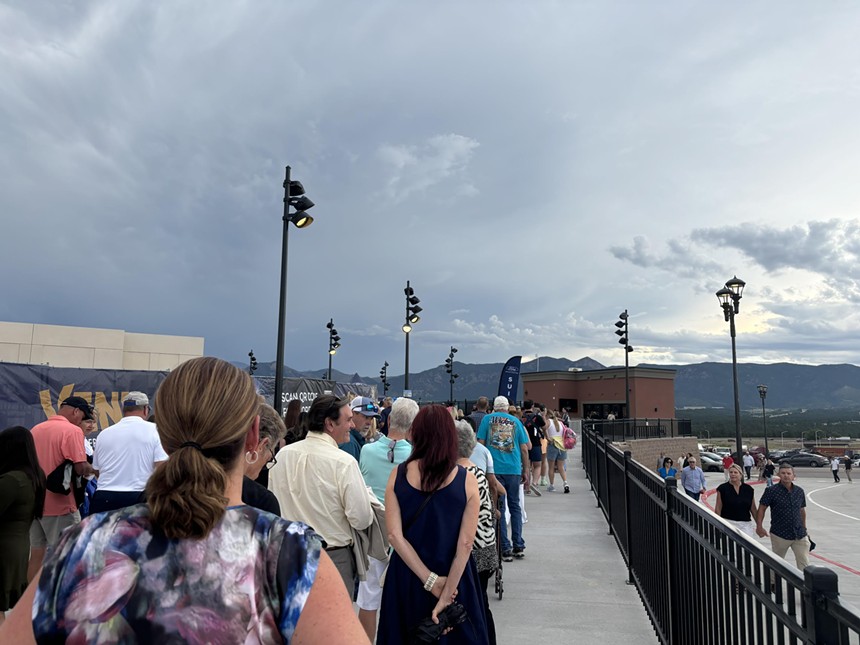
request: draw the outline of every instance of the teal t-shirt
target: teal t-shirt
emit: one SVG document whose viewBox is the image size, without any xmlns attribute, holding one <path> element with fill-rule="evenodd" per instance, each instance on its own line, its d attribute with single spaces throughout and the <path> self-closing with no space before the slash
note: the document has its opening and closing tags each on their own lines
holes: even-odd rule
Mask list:
<svg viewBox="0 0 860 645">
<path fill-rule="evenodd" d="M 412 449 L 411 445 L 406 439 L 392 440 L 382 434 L 377 441 L 365 444 L 361 449 L 359 462 L 360 470 L 365 482 L 369 486 L 380 501 L 384 503 L 385 490 L 391 471 L 410 456 Z M 392 443 L 394 446 L 393 453 L 391 449 Z"/>
<path fill-rule="evenodd" d="M 522 462 L 520 450 L 520 445 L 530 443 L 524 427 L 520 421 L 513 416 L 506 413 L 496 412 L 485 416 L 482 421 L 477 434 L 477 439 L 482 440 L 491 453 L 493 459 L 495 475 L 522 475 Z"/>
</svg>

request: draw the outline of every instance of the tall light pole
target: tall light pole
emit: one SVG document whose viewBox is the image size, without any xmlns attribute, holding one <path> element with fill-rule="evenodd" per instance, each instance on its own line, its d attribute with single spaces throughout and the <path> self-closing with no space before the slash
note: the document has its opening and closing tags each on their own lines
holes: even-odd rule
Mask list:
<svg viewBox="0 0 860 645">
<path fill-rule="evenodd" d="M 412 325 L 416 323 L 420 320 L 420 316 L 417 315 L 423 310 L 418 304 L 421 300 L 414 295 L 414 291 L 410 285 L 409 280 L 404 291 L 406 298 L 406 310 L 405 321 L 401 329 L 405 334 L 405 363 L 404 386 L 405 391 L 409 391 L 409 340 L 412 329 Z"/>
<path fill-rule="evenodd" d="M 624 346 L 625 356 L 625 409 L 623 418 L 627 419 L 632 418 L 630 407 L 629 367 L 629 353 L 635 350 L 629 345 L 628 326 L 628 312 L 626 308 L 619 316 L 619 320 L 614 324 L 617 328 L 615 333 L 620 337 L 618 342 Z"/>
<path fill-rule="evenodd" d="M 735 276 L 726 282 L 724 288 L 716 292 L 719 301 L 724 313 L 725 321 L 730 323 L 730 331 L 732 350 L 732 358 L 735 420 L 735 435 L 737 456 L 736 463 L 742 464 L 742 443 L 740 421 L 739 394 L 737 368 L 736 339 L 735 315 L 739 313 L 739 304 L 745 284 L 746 283 Z"/>
<path fill-rule="evenodd" d="M 766 420 L 765 401 L 768 387 L 766 385 L 760 384 L 757 388 L 761 398 L 762 408 L 762 418 L 764 435 L 765 451 L 765 456 L 769 456 L 768 437 L 767 433 Z"/>
<path fill-rule="evenodd" d="M 273 405 L 280 415 L 284 416 L 283 401 L 283 382 L 286 303 L 288 256 L 288 236 L 290 222 L 298 228 L 305 228 L 313 222 L 313 218 L 305 212 L 315 205 L 306 195 L 301 182 L 291 179 L 291 167 L 287 166 L 285 172 L 283 222 L 280 287 L 279 294 L 279 310 L 277 348 Z M 291 206 L 296 209 L 296 213 L 290 213 Z"/>
<path fill-rule="evenodd" d="M 453 388 L 455 379 L 459 378 L 459 375 L 453 372 L 453 364 L 454 354 L 459 350 L 451 345 L 450 351 L 445 363 L 446 367 L 446 371 L 449 376 L 450 392 L 449 400 L 452 406 L 454 405 Z"/>
<path fill-rule="evenodd" d="M 383 387 L 383 396 L 387 396 L 387 394 L 390 384 L 387 378 L 387 370 L 389 366 L 389 362 L 385 361 L 383 366 L 380 371 L 380 377 Z"/>
<path fill-rule="evenodd" d="M 815 444 L 817 448 L 819 445 L 819 434 L 823 433 L 822 431 L 818 430 L 816 430 L 815 433 Z"/>
<path fill-rule="evenodd" d="M 784 431 L 782 432 L 781 433 L 781 444 L 782 448 L 785 448 L 785 444 L 784 437 L 787 432 L 788 431 Z"/>
<path fill-rule="evenodd" d="M 332 361 L 333 357 L 336 353 L 337 349 L 341 346 L 339 342 L 340 338 L 333 324 L 333 319 L 329 319 L 331 320 L 326 324 L 326 328 L 329 330 L 328 367 L 327 379 L 332 380 Z"/>
</svg>

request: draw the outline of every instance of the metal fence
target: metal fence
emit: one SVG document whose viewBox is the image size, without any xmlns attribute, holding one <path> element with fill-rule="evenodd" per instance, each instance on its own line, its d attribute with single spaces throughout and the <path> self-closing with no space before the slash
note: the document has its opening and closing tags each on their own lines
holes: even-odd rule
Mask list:
<svg viewBox="0 0 860 645">
<path fill-rule="evenodd" d="M 860 644 L 860 613 L 839 599 L 837 574 L 828 568 L 812 565 L 801 573 L 678 490 L 675 478 L 664 479 L 631 459 L 629 451 L 623 453 L 592 428 L 584 428 L 581 439 L 584 470 L 628 567 L 628 583 L 636 586 L 661 644 L 798 644 L 835 645 Z"/>
<path fill-rule="evenodd" d="M 659 418 L 636 418 L 632 419 L 602 420 L 593 420 L 583 419 L 583 428 L 590 428 L 610 441 L 623 441 L 633 439 L 645 439 L 692 436 L 692 425 L 690 419 Z"/>
</svg>

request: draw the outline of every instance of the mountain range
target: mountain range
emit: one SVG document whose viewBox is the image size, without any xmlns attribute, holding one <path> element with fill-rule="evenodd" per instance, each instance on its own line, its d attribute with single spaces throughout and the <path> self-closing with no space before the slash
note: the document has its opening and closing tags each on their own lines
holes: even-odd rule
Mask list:
<svg viewBox="0 0 860 645">
<path fill-rule="evenodd" d="M 768 409 L 831 409 L 860 408 L 860 367 L 848 364 L 818 366 L 786 363 L 768 364 L 738 364 L 739 399 L 742 409 L 761 408 L 761 400 L 757 387 L 760 383 L 767 385 L 766 405 Z M 732 364 L 707 362 L 687 365 L 666 365 L 640 364 L 643 366 L 676 369 L 675 392 L 676 407 L 733 408 Z M 454 398 L 460 401 L 473 400 L 482 395 L 491 396 L 497 392 L 502 363 L 473 364 L 454 361 L 454 373 L 459 375 L 454 384 Z M 410 374 L 410 388 L 417 401 L 447 401 L 450 394 L 449 377 L 443 364 L 431 369 Z M 564 358 L 541 357 L 524 364 L 522 372 L 549 371 L 565 371 L 573 367 L 584 371 L 605 368 L 602 364 L 588 357 L 574 361 Z M 358 382 L 376 385 L 380 396 L 383 392 L 380 379 L 333 370 L 333 379 L 342 382 Z M 303 372 L 286 367 L 283 374 L 288 377 L 322 378 L 327 370 L 320 369 Z M 403 375 L 389 376 L 389 395 L 403 392 Z M 255 376 L 274 376 L 275 362 L 259 363 Z M 247 364 L 235 363 L 246 370 Z"/>
</svg>

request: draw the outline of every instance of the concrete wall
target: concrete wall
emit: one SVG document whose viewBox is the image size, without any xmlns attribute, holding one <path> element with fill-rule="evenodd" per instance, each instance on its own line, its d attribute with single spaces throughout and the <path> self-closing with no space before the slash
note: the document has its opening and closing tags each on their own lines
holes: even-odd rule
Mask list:
<svg viewBox="0 0 860 645">
<path fill-rule="evenodd" d="M 57 367 L 144 370 L 169 370 L 188 359 L 204 355 L 204 339 L 200 337 L 175 336 L 134 333 L 118 330 L 21 323 L 0 322 L 0 361 L 30 364 L 47 364 Z"/>
<path fill-rule="evenodd" d="M 623 451 L 630 450 L 632 458 L 647 468 L 656 471 L 661 453 L 665 456 L 673 458 L 674 466 L 679 469 L 679 457 L 691 453 L 699 459 L 698 445 L 699 439 L 695 437 L 668 438 L 632 440 L 625 442 L 618 442 L 614 444 Z"/>
</svg>

